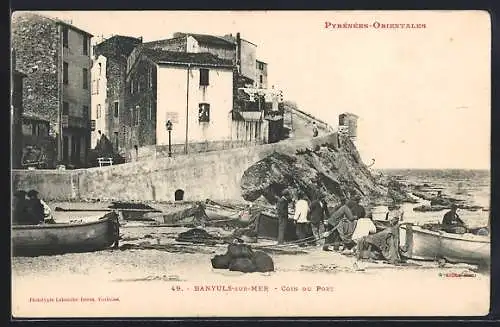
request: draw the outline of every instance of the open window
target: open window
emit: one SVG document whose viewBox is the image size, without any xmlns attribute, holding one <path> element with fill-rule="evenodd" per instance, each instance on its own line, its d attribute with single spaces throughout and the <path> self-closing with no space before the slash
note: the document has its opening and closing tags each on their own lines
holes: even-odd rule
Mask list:
<svg viewBox="0 0 500 327">
<path fill-rule="evenodd" d="M 209 122 L 210 120 L 210 104 L 206 103 L 200 103 L 199 106 L 199 122 Z"/>
</svg>

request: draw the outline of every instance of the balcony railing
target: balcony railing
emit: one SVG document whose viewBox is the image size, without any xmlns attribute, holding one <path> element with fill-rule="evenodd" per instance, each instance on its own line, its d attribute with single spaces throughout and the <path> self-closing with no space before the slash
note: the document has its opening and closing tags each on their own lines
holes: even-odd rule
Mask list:
<svg viewBox="0 0 500 327">
<path fill-rule="evenodd" d="M 89 119 L 82 117 L 67 115 L 62 115 L 62 127 L 65 128 L 71 127 L 80 128 L 91 128 L 91 122 Z"/>
</svg>

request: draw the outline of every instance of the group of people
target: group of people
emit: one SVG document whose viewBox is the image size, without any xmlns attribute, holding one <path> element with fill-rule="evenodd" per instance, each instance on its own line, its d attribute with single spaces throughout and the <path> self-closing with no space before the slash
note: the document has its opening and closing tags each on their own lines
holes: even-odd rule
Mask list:
<svg viewBox="0 0 500 327">
<path fill-rule="evenodd" d="M 44 223 L 54 223 L 50 207 L 41 199 L 39 198 L 39 194 L 36 190 L 24 191 L 20 190 L 14 193 L 13 202 L 13 209 L 12 220 L 14 225 L 36 225 Z"/>
<path fill-rule="evenodd" d="M 294 212 L 293 219 L 299 246 L 305 246 L 308 235 L 309 228 L 311 229 L 317 246 L 323 246 L 323 250 L 328 251 L 331 245 L 337 251 L 342 244 L 345 248 L 350 248 L 355 245 L 355 240 L 372 233 L 376 233 L 376 228 L 371 218 L 367 218 L 366 210 L 360 203 L 361 199 L 359 196 L 355 196 L 348 200 L 344 201 L 330 214 L 325 199 L 316 199 L 310 202 L 303 192 L 298 192 L 294 206 Z M 293 199 L 291 192 L 285 188 L 277 203 L 278 225 L 278 244 L 283 244 L 285 236 L 286 227 L 288 223 L 288 208 Z"/>
</svg>

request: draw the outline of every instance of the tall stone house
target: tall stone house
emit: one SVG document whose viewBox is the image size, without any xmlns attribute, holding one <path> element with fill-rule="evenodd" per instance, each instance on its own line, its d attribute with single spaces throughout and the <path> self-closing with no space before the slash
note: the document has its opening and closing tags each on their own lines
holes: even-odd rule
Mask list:
<svg viewBox="0 0 500 327">
<path fill-rule="evenodd" d="M 88 151 L 90 147 L 90 105 L 91 101 L 90 86 L 91 53 L 90 44 L 91 34 L 64 21 L 39 15 L 34 13 L 16 12 L 12 18 L 12 46 L 16 52 L 16 68 L 28 74 L 24 80 L 23 103 L 25 113 L 38 117 L 49 122 L 50 130 L 49 134 L 55 136 L 57 141 L 57 158 L 59 162 L 78 167 L 85 166 L 87 162 Z"/>
<path fill-rule="evenodd" d="M 11 132 L 12 144 L 12 151 L 11 155 L 12 159 L 12 168 L 17 169 L 22 168 L 23 138 L 22 126 L 23 108 L 23 79 L 27 77 L 27 75 L 15 69 L 15 53 L 13 50 L 11 53 L 12 58 L 11 77 L 11 124 L 12 128 Z"/>
<path fill-rule="evenodd" d="M 92 69 L 91 122 L 92 149 L 95 147 L 100 136 L 99 131 L 108 137 L 117 152 L 123 151 L 126 147 L 127 131 L 127 126 L 130 126 L 129 113 L 125 104 L 126 80 L 127 58 L 136 46 L 142 43 L 142 39 L 127 36 L 115 35 L 101 42 L 94 47 L 94 53 Z"/>
<path fill-rule="evenodd" d="M 231 60 L 223 59 L 208 52 L 194 53 L 175 51 L 167 51 L 160 48 L 151 48 L 143 46 L 135 49 L 129 57 L 127 68 L 126 93 L 126 103 L 129 119 L 132 123 L 126 133 L 128 137 L 126 143 L 128 148 L 139 147 L 147 145 L 167 145 L 169 141 L 169 135 L 166 126 L 168 120 L 174 125 L 170 141 L 174 144 L 193 143 L 231 140 L 233 64 Z"/>
</svg>

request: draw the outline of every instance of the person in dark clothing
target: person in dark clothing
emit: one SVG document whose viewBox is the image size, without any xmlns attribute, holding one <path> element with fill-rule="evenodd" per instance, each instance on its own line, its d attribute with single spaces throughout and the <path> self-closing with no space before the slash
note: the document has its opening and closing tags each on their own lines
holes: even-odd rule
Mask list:
<svg viewBox="0 0 500 327">
<path fill-rule="evenodd" d="M 317 245 L 321 245 L 325 241 L 321 239 L 323 234 L 325 230 L 325 227 L 323 221 L 329 217 L 329 213 L 327 205 L 324 199 L 311 201 L 309 219 L 310 220 L 311 226 L 312 231 L 317 243 Z"/>
<path fill-rule="evenodd" d="M 366 212 L 365 208 L 361 205 L 360 204 L 361 198 L 358 196 L 356 196 L 347 202 L 347 206 L 350 208 L 353 215 L 358 218 L 365 218 L 366 214 Z"/>
<path fill-rule="evenodd" d="M 12 220 L 13 224 L 24 224 L 27 219 L 27 205 L 26 192 L 21 190 L 14 193 L 13 201 L 13 205 Z"/>
<path fill-rule="evenodd" d="M 27 206 L 27 213 L 26 224 L 34 225 L 39 224 L 44 222 L 44 206 L 38 198 L 38 191 L 32 190 L 27 193 L 28 198 L 26 202 Z"/>
<path fill-rule="evenodd" d="M 289 191 L 285 189 L 282 193 L 282 195 L 278 201 L 277 204 L 278 226 L 278 244 L 284 244 L 284 239 L 288 218 L 288 210 L 289 204 L 291 200 L 291 195 Z"/>
<path fill-rule="evenodd" d="M 444 216 L 442 221 L 443 229 L 449 232 L 453 232 L 458 229 L 456 228 L 462 229 L 466 228 L 466 224 L 462 221 L 457 213 L 457 206 L 454 204 L 452 204 L 450 210 Z"/>
<path fill-rule="evenodd" d="M 329 246 L 333 245 L 334 250 L 338 250 L 343 242 L 342 237 L 340 234 L 339 229 L 344 230 L 345 225 L 348 234 L 349 230 L 354 231 L 355 223 L 357 218 L 352 212 L 349 206 L 352 200 L 346 201 L 343 199 L 340 205 L 336 207 L 332 214 L 328 218 L 325 227 L 326 231 L 330 231 L 335 228 L 337 229 L 326 237 L 325 242 L 323 246 L 323 251 L 329 251 Z"/>
</svg>

